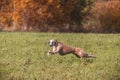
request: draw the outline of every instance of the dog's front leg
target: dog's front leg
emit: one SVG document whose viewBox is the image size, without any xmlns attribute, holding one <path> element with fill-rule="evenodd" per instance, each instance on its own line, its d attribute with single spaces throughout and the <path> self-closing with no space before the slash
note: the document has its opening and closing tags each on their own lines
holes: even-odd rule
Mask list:
<svg viewBox="0 0 120 80">
<path fill-rule="evenodd" d="M 47 55 L 54 54 L 54 53 L 56 49 L 54 46 L 51 52 L 50 49 L 47 53 Z"/>
<path fill-rule="evenodd" d="M 55 53 L 49 50 L 47 53 L 47 55 L 53 54 Z"/>
<path fill-rule="evenodd" d="M 51 54 L 57 54 L 59 51 L 59 49 L 55 48 L 53 48 L 53 51 L 49 51 L 48 54 L 48 55 Z"/>
<path fill-rule="evenodd" d="M 51 51 L 49 50 L 47 53 L 47 55 L 54 54 L 58 53 L 58 50 L 53 49 L 55 50 Z"/>
<path fill-rule="evenodd" d="M 56 46 L 58 47 L 53 47 L 53 54 L 59 53 L 59 52 L 61 48 L 60 46 Z"/>
<path fill-rule="evenodd" d="M 49 50 L 47 54 L 48 55 L 53 54 L 57 54 L 59 52 L 60 48 L 61 47 L 53 47 L 53 50 L 51 51 Z"/>
</svg>

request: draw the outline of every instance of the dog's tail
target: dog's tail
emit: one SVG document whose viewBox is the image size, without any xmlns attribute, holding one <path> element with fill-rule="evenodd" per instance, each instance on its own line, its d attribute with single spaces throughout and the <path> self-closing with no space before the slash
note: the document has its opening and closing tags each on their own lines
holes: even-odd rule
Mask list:
<svg viewBox="0 0 120 80">
<path fill-rule="evenodd" d="M 88 54 L 87 57 L 95 58 L 97 57 L 91 54 Z"/>
</svg>

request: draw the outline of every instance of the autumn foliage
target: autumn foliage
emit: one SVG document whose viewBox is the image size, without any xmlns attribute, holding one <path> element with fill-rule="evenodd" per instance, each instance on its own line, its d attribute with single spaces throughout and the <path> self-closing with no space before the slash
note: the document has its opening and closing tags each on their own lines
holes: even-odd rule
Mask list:
<svg viewBox="0 0 120 80">
<path fill-rule="evenodd" d="M 94 0 L 0 0 L 0 30 L 15 31 L 31 31 L 50 32 L 81 32 L 90 31 L 97 32 L 97 29 L 102 31 L 119 32 L 120 18 L 120 2 L 115 0 L 114 1 L 96 2 L 94 6 Z M 88 21 L 90 24 L 86 23 L 83 25 L 81 24 L 85 21 L 87 21 L 86 16 L 92 19 L 90 23 L 90 21 Z M 94 15 L 89 15 L 92 14 Z"/>
<path fill-rule="evenodd" d="M 97 32 L 120 32 L 120 1 L 118 0 L 109 0 L 111 1 L 100 2 L 96 2 L 94 6 L 92 8 L 91 12 L 91 16 L 92 16 L 90 20 L 91 20 L 91 24 L 90 24 L 89 28 L 93 28 L 91 29 Z"/>
<path fill-rule="evenodd" d="M 87 12 L 89 10 L 83 10 L 90 4 L 90 0 L 87 1 L 83 0 L 0 0 L 0 29 L 3 30 L 10 30 L 17 31 L 15 30 L 22 31 L 57 31 L 61 32 L 65 31 L 69 31 L 70 29 L 74 31 L 78 31 L 80 30 L 79 26 L 74 27 L 74 28 L 69 25 L 74 24 L 80 25 L 83 17 Z M 77 28 L 79 29 L 76 29 Z"/>
</svg>

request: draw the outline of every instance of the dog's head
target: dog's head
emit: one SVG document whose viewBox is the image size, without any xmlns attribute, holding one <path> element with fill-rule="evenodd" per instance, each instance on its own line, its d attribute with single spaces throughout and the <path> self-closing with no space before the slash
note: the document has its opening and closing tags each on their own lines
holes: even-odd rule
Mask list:
<svg viewBox="0 0 120 80">
<path fill-rule="evenodd" d="M 56 45 L 57 44 L 57 40 L 55 39 L 51 39 L 49 42 L 49 46 L 51 47 Z"/>
</svg>

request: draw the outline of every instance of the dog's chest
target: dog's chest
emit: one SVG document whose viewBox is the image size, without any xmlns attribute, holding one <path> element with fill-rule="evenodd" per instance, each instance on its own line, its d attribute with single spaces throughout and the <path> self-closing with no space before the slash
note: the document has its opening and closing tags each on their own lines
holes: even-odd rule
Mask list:
<svg viewBox="0 0 120 80">
<path fill-rule="evenodd" d="M 56 51 L 56 48 L 57 47 L 53 46 L 53 52 Z"/>
</svg>

